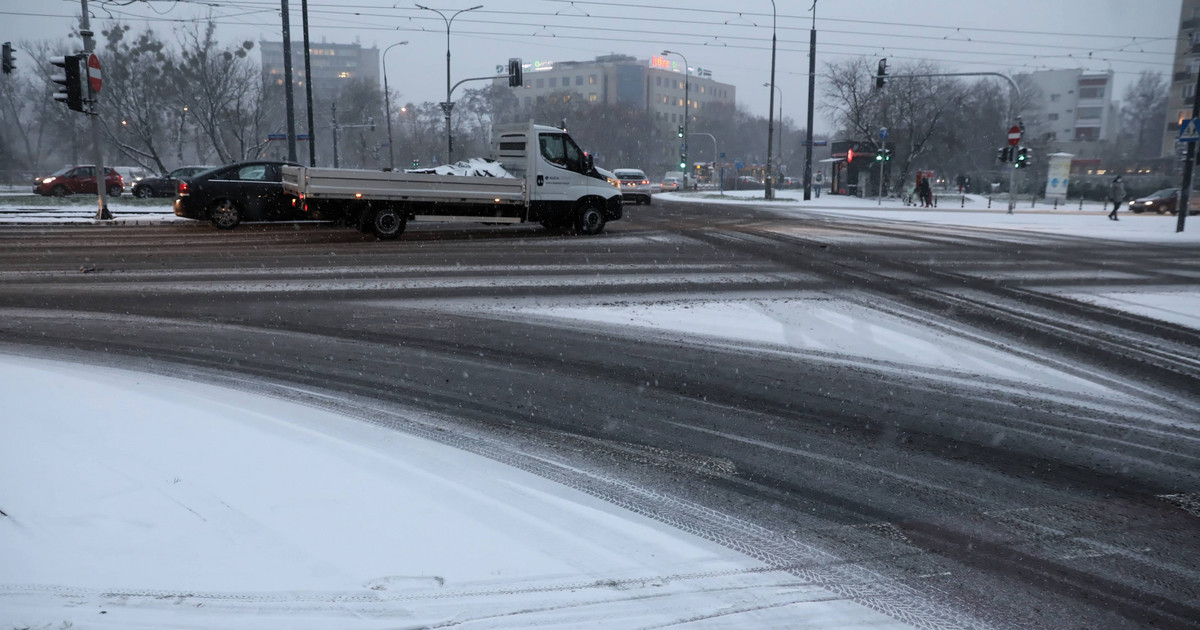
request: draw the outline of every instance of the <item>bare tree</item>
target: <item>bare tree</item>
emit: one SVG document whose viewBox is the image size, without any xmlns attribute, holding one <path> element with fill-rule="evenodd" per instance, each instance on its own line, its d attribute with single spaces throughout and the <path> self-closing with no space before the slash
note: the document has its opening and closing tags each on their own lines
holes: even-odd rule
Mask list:
<svg viewBox="0 0 1200 630">
<path fill-rule="evenodd" d="M 165 69 L 176 62 L 166 45 L 152 30 L 147 30 L 132 38 L 128 35 L 131 27 L 117 23 L 102 31 L 105 41 L 104 55 L 105 59 L 104 89 L 99 100 L 101 128 L 107 141 L 124 156 L 142 166 L 161 172 L 169 171 L 164 162 L 171 150 L 172 104 L 178 100 L 173 93 L 174 85 L 164 74 Z"/>
<path fill-rule="evenodd" d="M 221 48 L 215 38 L 215 24 L 210 20 L 202 27 L 198 24 L 180 33 L 183 49 L 178 63 L 168 67 L 167 72 L 173 79 L 182 103 L 187 104 L 189 115 L 209 142 L 221 163 L 257 156 L 265 145 L 264 122 L 267 118 L 269 102 L 265 99 L 260 69 L 247 58 L 254 45 L 250 40 L 230 48 Z"/>
<path fill-rule="evenodd" d="M 1132 138 L 1132 153 L 1131 158 L 1159 157 L 1162 149 L 1162 124 L 1165 119 L 1169 89 L 1161 74 L 1146 70 L 1141 73 L 1137 81 L 1128 87 L 1124 95 L 1124 104 L 1121 112 L 1124 129 Z"/>
</svg>

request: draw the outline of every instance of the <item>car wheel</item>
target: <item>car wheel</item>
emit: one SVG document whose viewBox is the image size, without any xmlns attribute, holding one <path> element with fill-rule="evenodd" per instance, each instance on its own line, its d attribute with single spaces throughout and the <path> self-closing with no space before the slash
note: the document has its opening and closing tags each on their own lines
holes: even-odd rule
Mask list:
<svg viewBox="0 0 1200 630">
<path fill-rule="evenodd" d="M 65 186 L 59 185 L 52 188 L 51 195 L 57 197 L 64 197 L 69 195 L 70 192 Z"/>
<path fill-rule="evenodd" d="M 140 186 L 133 189 L 133 195 L 138 198 L 149 198 L 154 196 L 154 191 L 148 186 Z"/>
<path fill-rule="evenodd" d="M 604 228 L 606 220 L 602 209 L 594 203 L 584 202 L 577 208 L 576 215 L 575 226 L 577 233 L 588 235 L 595 235 L 600 233 Z"/>
<path fill-rule="evenodd" d="M 113 186 L 109 187 L 107 192 L 109 197 L 120 197 L 123 191 L 122 187 Z"/>
<path fill-rule="evenodd" d="M 647 205 L 651 205 L 652 201 L 652 196 L 648 195 L 644 197 L 644 203 Z"/>
<path fill-rule="evenodd" d="M 392 240 L 397 238 L 402 234 L 406 227 L 406 217 L 395 209 L 395 207 L 388 205 L 375 212 L 371 222 L 372 229 L 379 240 Z"/>
<path fill-rule="evenodd" d="M 216 228 L 227 230 L 234 228 L 241 223 L 242 218 L 240 209 L 236 203 L 231 200 L 223 199 L 215 202 L 210 208 L 209 214 L 210 220 Z"/>
</svg>

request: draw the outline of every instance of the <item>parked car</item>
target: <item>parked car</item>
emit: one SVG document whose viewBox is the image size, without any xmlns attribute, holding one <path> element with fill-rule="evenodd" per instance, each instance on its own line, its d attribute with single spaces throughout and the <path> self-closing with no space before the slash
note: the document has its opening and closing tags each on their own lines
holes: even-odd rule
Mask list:
<svg viewBox="0 0 1200 630">
<path fill-rule="evenodd" d="M 784 177 L 780 183 L 780 188 L 798 188 L 803 186 L 803 180 L 798 177 Z"/>
<path fill-rule="evenodd" d="M 113 166 L 112 168 L 118 172 L 122 176 L 125 186 L 131 190 L 135 183 L 143 179 L 152 175 L 151 171 L 139 166 Z"/>
<path fill-rule="evenodd" d="M 179 180 L 213 169 L 213 166 L 185 166 L 173 170 L 163 176 L 152 176 L 143 178 L 132 184 L 131 193 L 136 197 L 142 198 L 155 197 L 172 197 L 176 195 Z"/>
<path fill-rule="evenodd" d="M 248 161 L 215 168 L 178 181 L 174 209 L 175 215 L 199 220 L 208 220 L 221 229 L 232 229 L 244 221 L 300 220 L 308 217 L 302 209 L 293 204 L 292 198 L 283 192 L 281 167 L 286 164 L 298 165 L 282 161 Z"/>
<path fill-rule="evenodd" d="M 614 175 L 621 181 L 622 198 L 632 200 L 638 204 L 650 204 L 653 191 L 653 187 L 645 173 L 641 169 L 623 168 L 613 170 Z"/>
<path fill-rule="evenodd" d="M 72 194 L 97 194 L 95 171 L 95 166 L 70 166 L 59 170 L 48 176 L 35 178 L 33 189 L 34 193 L 49 196 L 66 196 Z M 105 185 L 108 196 L 117 197 L 124 191 L 124 184 L 122 176 L 111 167 L 105 167 Z"/>
</svg>

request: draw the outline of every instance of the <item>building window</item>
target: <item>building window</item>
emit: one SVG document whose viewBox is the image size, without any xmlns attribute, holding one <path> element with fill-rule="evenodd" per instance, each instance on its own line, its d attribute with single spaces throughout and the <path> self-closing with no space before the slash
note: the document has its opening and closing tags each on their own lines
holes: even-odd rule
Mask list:
<svg viewBox="0 0 1200 630">
<path fill-rule="evenodd" d="M 1190 83 L 1183 86 L 1182 91 L 1182 97 L 1186 99 L 1195 96 L 1195 83 Z"/>
<path fill-rule="evenodd" d="M 577 75 L 575 78 L 575 85 L 578 86 L 583 84 L 583 79 L 582 75 Z"/>
<path fill-rule="evenodd" d="M 525 97 L 524 98 L 524 105 L 528 107 L 532 104 L 532 98 L 528 96 L 527 96 Z"/>
<path fill-rule="evenodd" d="M 536 80 L 536 87 L 540 89 L 545 87 L 545 80 L 541 78 L 540 78 Z"/>
<path fill-rule="evenodd" d="M 597 76 L 595 75 L 589 75 L 588 82 L 591 86 L 592 85 L 596 84 L 597 80 Z"/>
<path fill-rule="evenodd" d="M 588 97 L 588 101 L 592 103 L 594 103 L 598 102 L 598 95 L 596 94 L 589 94 Z"/>
<path fill-rule="evenodd" d="M 1049 98 L 1051 102 L 1056 102 L 1060 99 L 1061 95 L 1059 94 L 1051 94 Z"/>
<path fill-rule="evenodd" d="M 549 78 L 549 83 L 548 87 L 553 88 L 557 87 L 557 78 Z"/>
<path fill-rule="evenodd" d="M 1079 99 L 1096 99 L 1103 98 L 1105 91 L 1103 87 L 1085 87 L 1079 89 Z"/>
<path fill-rule="evenodd" d="M 1055 121 L 1059 119 L 1059 117 L 1058 113 L 1049 113 L 1047 117 L 1049 121 Z"/>
</svg>

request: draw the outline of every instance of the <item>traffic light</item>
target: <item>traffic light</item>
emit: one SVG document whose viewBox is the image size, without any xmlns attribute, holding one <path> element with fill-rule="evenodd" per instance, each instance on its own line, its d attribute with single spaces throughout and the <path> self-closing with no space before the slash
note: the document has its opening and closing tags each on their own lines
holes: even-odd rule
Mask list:
<svg viewBox="0 0 1200 630">
<path fill-rule="evenodd" d="M 51 77 L 52 81 L 60 86 L 53 96 L 54 100 L 65 103 L 70 110 L 84 112 L 83 90 L 81 66 L 84 59 L 84 55 L 66 55 L 58 57 L 53 57 L 49 60 L 53 65 L 63 69 L 63 74 L 56 74 Z"/>
<path fill-rule="evenodd" d="M 997 157 L 998 161 L 1002 163 L 1006 163 L 1010 161 L 1011 155 L 1011 147 L 1005 146 L 999 149 L 998 148 Z"/>
<path fill-rule="evenodd" d="M 15 65 L 13 52 L 14 50 L 10 42 L 4 42 L 2 49 L 2 70 L 4 74 L 11 74 L 15 69 Z"/>
<path fill-rule="evenodd" d="M 885 78 L 887 74 L 887 59 L 883 58 L 879 62 L 877 70 L 875 86 L 877 89 L 885 87 L 886 82 Z"/>
<path fill-rule="evenodd" d="M 883 152 L 883 156 L 884 161 L 890 161 L 892 151 L 889 149 L 884 149 Z"/>
<path fill-rule="evenodd" d="M 509 87 L 523 87 L 523 72 L 522 63 L 519 58 L 510 58 L 508 65 L 508 71 Z"/>
<path fill-rule="evenodd" d="M 885 159 L 884 156 L 884 152 L 885 151 L 881 150 L 877 152 L 875 157 L 875 161 L 880 162 L 881 162 Z"/>
<path fill-rule="evenodd" d="M 677 131 L 677 135 L 680 139 L 684 137 L 684 127 L 681 123 L 681 125 L 679 125 Z"/>
<path fill-rule="evenodd" d="M 411 163 L 411 168 L 419 168 L 420 164 L 420 160 L 414 158 Z"/>
<path fill-rule="evenodd" d="M 1028 148 L 1022 147 L 1017 150 L 1015 160 L 1015 168 L 1026 168 L 1029 164 Z"/>
<path fill-rule="evenodd" d="M 680 156 L 680 161 L 679 165 L 681 170 L 686 170 L 686 155 L 682 154 Z"/>
</svg>

